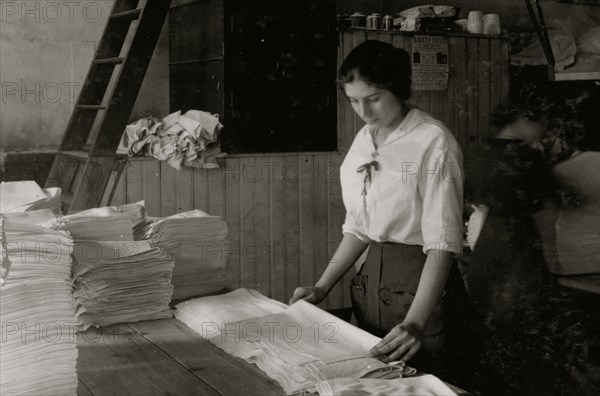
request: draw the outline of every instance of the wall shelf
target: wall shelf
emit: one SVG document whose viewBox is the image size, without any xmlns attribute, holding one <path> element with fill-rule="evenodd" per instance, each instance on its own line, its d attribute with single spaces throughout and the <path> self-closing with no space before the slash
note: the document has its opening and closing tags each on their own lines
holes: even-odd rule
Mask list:
<svg viewBox="0 0 600 396">
<path fill-rule="evenodd" d="M 539 0 L 525 0 L 526 5 L 538 36 L 548 63 L 548 78 L 552 81 L 571 81 L 594 80 L 600 80 L 600 58 L 590 62 L 580 62 L 576 60 L 575 64 L 560 71 L 555 69 L 555 59 L 545 23 L 542 8 Z"/>
</svg>

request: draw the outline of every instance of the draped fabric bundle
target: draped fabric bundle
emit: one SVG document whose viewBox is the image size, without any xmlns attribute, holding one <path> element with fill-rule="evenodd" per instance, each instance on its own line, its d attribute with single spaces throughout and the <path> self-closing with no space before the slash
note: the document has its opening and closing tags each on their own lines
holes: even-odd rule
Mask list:
<svg viewBox="0 0 600 396">
<path fill-rule="evenodd" d="M 173 297 L 174 300 L 211 293 L 223 289 L 229 281 L 227 270 L 228 245 L 227 240 L 227 223 L 217 216 L 211 216 L 199 210 L 193 210 L 162 218 L 147 217 L 143 223 L 138 224 L 135 228 L 135 240 L 149 240 L 153 245 L 163 249 L 175 259 L 172 282 L 174 287 Z"/>
<path fill-rule="evenodd" d="M 0 395 L 76 395 L 77 381 L 76 369 L 77 353 L 75 334 L 74 311 L 75 307 L 71 290 L 71 254 L 73 242 L 68 233 L 51 229 L 35 224 L 30 216 L 26 222 L 19 222 L 18 216 L 13 216 L 0 227 L 3 241 L 1 254 L 4 282 L 0 289 L 0 321 L 2 325 L 2 345 L 0 351 Z"/>
<path fill-rule="evenodd" d="M 270 377 L 278 381 L 286 393 L 316 392 L 318 383 L 337 378 L 355 378 L 392 379 L 414 374 L 415 370 L 400 364 L 391 365 L 371 357 L 368 352 L 380 339 L 343 321 L 311 304 L 301 300 L 289 307 L 262 295 L 255 290 L 239 289 L 226 295 L 205 297 L 181 303 L 176 306 L 176 317 L 205 338 L 228 353 L 254 363 Z"/>
<path fill-rule="evenodd" d="M 180 170 L 182 166 L 202 168 L 219 168 L 215 158 L 222 156 L 218 139 L 223 127 L 216 116 L 206 112 L 197 110 L 190 110 L 182 115 L 180 111 L 170 114 L 161 120 L 153 117 L 143 118 L 127 126 L 118 149 L 117 153 L 132 156 L 139 153 L 152 156 L 162 161 L 166 161 L 176 169 Z"/>
</svg>

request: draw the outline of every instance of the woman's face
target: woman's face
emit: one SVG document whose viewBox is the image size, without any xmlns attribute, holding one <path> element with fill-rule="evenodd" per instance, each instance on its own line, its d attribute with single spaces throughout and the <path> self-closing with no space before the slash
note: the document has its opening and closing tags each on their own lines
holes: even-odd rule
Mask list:
<svg viewBox="0 0 600 396">
<path fill-rule="evenodd" d="M 361 119 L 369 125 L 381 129 L 391 129 L 395 128 L 396 121 L 401 120 L 400 116 L 402 112 L 403 106 L 401 102 L 392 92 L 387 89 L 377 87 L 356 77 L 352 82 L 344 84 L 344 88 L 346 95 L 349 99 L 354 110 Z"/>
</svg>

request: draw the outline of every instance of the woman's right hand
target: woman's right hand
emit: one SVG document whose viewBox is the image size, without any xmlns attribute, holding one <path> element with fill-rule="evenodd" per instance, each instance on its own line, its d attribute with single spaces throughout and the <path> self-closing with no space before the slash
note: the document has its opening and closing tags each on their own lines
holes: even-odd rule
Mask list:
<svg viewBox="0 0 600 396">
<path fill-rule="evenodd" d="M 324 300 L 327 294 L 327 293 L 323 288 L 316 286 L 310 287 L 300 287 L 296 288 L 293 295 L 289 301 L 289 305 L 291 305 L 297 301 L 301 299 L 313 304 L 317 304 Z"/>
</svg>

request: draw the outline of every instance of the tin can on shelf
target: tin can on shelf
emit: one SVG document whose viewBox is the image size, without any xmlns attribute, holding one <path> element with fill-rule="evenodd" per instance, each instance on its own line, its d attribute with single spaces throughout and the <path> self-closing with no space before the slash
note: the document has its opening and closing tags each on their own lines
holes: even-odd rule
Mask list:
<svg viewBox="0 0 600 396">
<path fill-rule="evenodd" d="M 380 14 L 376 13 L 370 14 L 372 15 L 367 16 L 367 29 L 373 30 L 377 30 L 381 28 L 381 18 Z"/>
<path fill-rule="evenodd" d="M 349 16 L 350 21 L 350 26 L 356 28 L 364 28 L 365 26 L 365 15 L 358 12 L 355 12 L 355 13 Z"/>
<path fill-rule="evenodd" d="M 390 15 L 385 15 L 383 19 L 383 24 L 382 29 L 385 30 L 393 30 L 393 26 L 394 18 Z"/>
<path fill-rule="evenodd" d="M 374 29 L 373 28 L 373 17 L 372 15 L 368 15 L 366 18 L 366 28 L 370 30 Z"/>
</svg>

